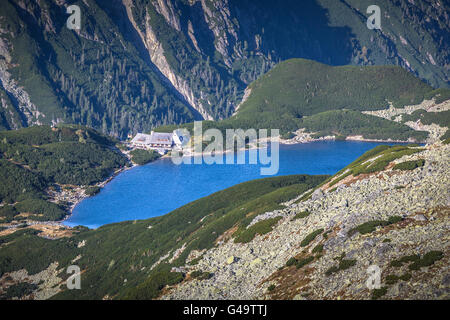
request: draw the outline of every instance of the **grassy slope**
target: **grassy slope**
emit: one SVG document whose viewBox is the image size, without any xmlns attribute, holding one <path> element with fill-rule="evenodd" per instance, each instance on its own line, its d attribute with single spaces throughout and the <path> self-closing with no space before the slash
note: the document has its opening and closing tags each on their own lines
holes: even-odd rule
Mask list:
<svg viewBox="0 0 450 320">
<path fill-rule="evenodd" d="M 236 116 L 229 120 L 239 123 L 259 126 L 264 125 L 274 128 L 283 128 L 292 130 L 302 125 L 301 117 L 314 115 L 325 111 L 346 109 L 359 111 L 383 109 L 388 107 L 388 102 L 393 102 L 395 106 L 420 103 L 425 93 L 430 92 L 432 88 L 399 67 L 388 66 L 378 67 L 358 67 L 352 66 L 334 67 L 303 59 L 292 59 L 279 64 L 265 75 L 250 85 L 252 92 L 247 101 L 242 104 Z"/>
<path fill-rule="evenodd" d="M 52 241 L 40 238 L 28 232 L 0 240 L 9 243 L 0 249 L 0 275 L 5 272 L 25 268 L 31 273 L 36 273 L 45 268 L 53 261 L 58 261 L 63 269 L 67 267 L 72 259 L 81 253 L 82 257 L 77 263 L 83 269 L 82 290 L 64 291 L 54 298 L 87 299 L 99 299 L 108 294 L 112 297 L 119 298 L 129 297 L 152 298 L 159 292 L 155 288 L 155 283 L 174 280 L 166 277 L 172 266 L 183 265 L 190 251 L 196 249 L 211 248 L 221 234 L 234 226 L 244 225 L 248 223 L 247 215 L 252 215 L 279 207 L 279 203 L 290 199 L 322 182 L 327 176 L 312 176 L 299 175 L 293 176 L 269 178 L 247 182 L 219 192 L 188 204 L 164 216 L 136 222 L 126 222 L 104 226 L 96 230 L 84 231 L 71 238 Z M 186 248 L 180 256 L 171 263 L 166 261 L 151 271 L 150 267 L 163 255 L 180 247 L 186 243 Z M 77 249 L 77 243 L 82 240 L 86 240 L 86 246 Z"/>
</svg>

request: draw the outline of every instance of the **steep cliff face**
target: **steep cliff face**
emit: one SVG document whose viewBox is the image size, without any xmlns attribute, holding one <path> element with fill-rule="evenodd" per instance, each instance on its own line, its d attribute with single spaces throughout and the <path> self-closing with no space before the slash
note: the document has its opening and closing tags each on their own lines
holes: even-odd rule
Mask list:
<svg viewBox="0 0 450 320">
<path fill-rule="evenodd" d="M 24 125 L 63 121 L 87 124 L 122 137 L 131 131 L 148 130 L 157 125 L 190 121 L 194 119 L 222 119 L 232 115 L 242 99 L 247 85 L 281 61 L 291 58 L 306 58 L 333 65 L 379 65 L 390 64 L 399 65 L 436 87 L 449 85 L 449 8 L 442 0 L 416 1 L 378 1 L 382 13 L 381 30 L 369 30 L 366 25 L 370 1 L 342 0 L 285 0 L 281 2 L 241 0 L 86 0 L 72 3 L 80 6 L 82 17 L 81 30 L 68 30 L 65 25 L 68 16 L 65 11 L 68 2 L 9 0 L 3 3 L 0 9 L 2 83 Z M 20 125 L 3 117 L 3 127 L 16 127 Z"/>
</svg>

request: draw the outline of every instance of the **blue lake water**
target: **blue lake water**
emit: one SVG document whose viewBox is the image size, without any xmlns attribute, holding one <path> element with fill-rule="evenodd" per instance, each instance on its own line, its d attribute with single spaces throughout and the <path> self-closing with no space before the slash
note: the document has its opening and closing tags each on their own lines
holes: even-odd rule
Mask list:
<svg viewBox="0 0 450 320">
<path fill-rule="evenodd" d="M 240 165 L 209 165 L 205 164 L 197 165 L 174 165 L 171 159 L 162 159 L 155 162 L 128 170 L 120 174 L 104 187 L 98 195 L 84 200 L 74 208 L 72 215 L 63 223 L 69 226 L 83 225 L 93 229 L 102 225 L 122 221 L 148 218 L 163 215 L 190 202 L 237 184 L 247 181 L 267 177 L 260 175 L 260 165 L 252 165 L 248 164 Z M 382 143 L 368 142 L 338 141 L 325 141 L 304 144 L 288 145 L 280 145 L 280 163 L 278 175 L 307 174 L 334 174 L 364 153 Z"/>
</svg>

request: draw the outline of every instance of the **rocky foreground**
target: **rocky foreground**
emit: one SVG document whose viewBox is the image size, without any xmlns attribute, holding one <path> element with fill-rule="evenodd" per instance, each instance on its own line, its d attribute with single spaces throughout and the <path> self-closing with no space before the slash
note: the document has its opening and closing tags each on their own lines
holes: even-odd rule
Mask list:
<svg viewBox="0 0 450 320">
<path fill-rule="evenodd" d="M 381 172 L 346 177 L 331 187 L 327 184 L 315 191 L 309 199 L 301 201 L 295 199 L 287 203 L 285 209 L 263 214 L 255 218 L 254 222 L 277 216 L 283 217 L 271 232 L 261 236 L 257 235 L 250 243 L 236 243 L 225 235 L 219 245 L 205 252 L 199 252 L 197 256 L 203 255 L 198 264 L 186 266 L 184 270 L 188 275 L 197 270 L 209 275 L 201 280 L 189 277 L 179 285 L 166 290 L 163 299 L 380 299 L 450 299 L 449 247 L 450 241 L 450 195 L 449 191 L 450 165 L 450 146 L 438 143 L 424 147 L 424 151 L 397 159 Z M 393 164 L 418 159 L 426 160 L 424 166 L 411 170 L 392 170 Z M 369 286 L 374 275 L 367 271 L 370 266 L 381 271 L 381 285 Z"/>
</svg>

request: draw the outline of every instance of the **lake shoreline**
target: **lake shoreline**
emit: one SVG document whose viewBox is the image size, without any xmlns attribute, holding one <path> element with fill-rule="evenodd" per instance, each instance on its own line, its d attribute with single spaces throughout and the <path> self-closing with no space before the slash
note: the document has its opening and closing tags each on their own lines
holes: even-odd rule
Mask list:
<svg viewBox="0 0 450 320">
<path fill-rule="evenodd" d="M 306 174 L 315 175 L 323 173 L 328 162 L 331 164 L 326 168 L 332 168 L 338 170 L 340 168 L 334 168 L 336 162 L 325 159 L 329 154 L 332 155 L 337 153 L 340 154 L 342 149 L 342 154 L 346 156 L 349 160 L 341 160 L 340 166 L 343 167 L 351 162 L 354 157 L 350 154 L 353 152 L 355 157 L 360 155 L 364 152 L 374 147 L 372 146 L 367 146 L 363 143 L 375 143 L 380 144 L 383 142 L 377 141 L 362 141 L 358 139 L 345 141 L 345 140 L 339 141 L 341 140 L 330 139 L 324 140 L 322 139 L 318 141 L 310 141 L 307 143 L 303 142 L 304 143 L 299 143 L 291 144 L 281 143 L 282 146 L 286 146 L 281 148 L 281 152 L 297 152 L 297 148 L 292 149 L 290 148 L 284 148 L 293 145 L 304 146 L 298 150 L 305 150 L 300 152 L 302 158 L 304 158 L 306 154 L 303 152 L 308 152 L 308 150 L 312 150 L 313 152 L 317 152 L 317 150 L 322 150 L 321 156 L 323 160 L 321 165 L 315 169 L 313 167 L 312 171 L 306 167 L 302 167 L 302 170 L 298 169 L 298 171 L 292 171 L 294 170 L 287 171 L 285 170 L 284 172 L 280 171 L 279 175 Z M 101 225 L 106 224 L 113 223 L 115 222 L 104 222 L 106 223 L 100 222 L 98 225 L 97 222 L 90 222 L 96 219 L 90 219 L 86 214 L 85 209 L 81 209 L 82 215 L 80 218 L 70 219 L 73 215 L 74 208 L 81 202 L 89 196 L 79 197 L 79 198 L 72 206 L 69 214 L 61 221 L 58 222 L 66 225 L 67 220 L 72 220 L 67 223 L 70 223 L 72 227 L 77 223 L 83 224 L 83 220 L 87 219 L 85 225 L 89 227 L 94 229 Z M 126 220 L 116 220 L 119 221 L 125 221 L 140 220 L 148 218 L 153 216 L 152 214 L 155 214 L 155 216 L 159 216 L 162 211 L 164 211 L 164 214 L 175 209 L 170 205 L 166 208 L 160 207 L 154 210 L 150 210 L 151 214 L 143 218 L 143 214 L 139 215 L 139 211 L 132 211 L 128 219 L 128 215 L 124 213 L 123 217 Z M 152 171 L 155 171 L 156 177 L 160 177 L 160 174 L 164 176 L 164 179 L 167 177 L 167 180 L 172 181 L 174 180 L 166 176 L 161 172 L 166 172 L 160 167 L 169 166 L 176 166 L 171 163 L 170 155 L 166 155 L 151 163 L 159 163 L 152 169 L 148 168 Z M 133 165 L 132 167 L 128 167 L 117 170 L 116 172 L 107 179 L 100 184 L 103 186 L 105 186 L 121 173 L 126 171 L 135 167 L 143 167 L 146 165 Z M 362 145 L 356 148 L 362 151 L 354 153 L 353 151 L 348 151 L 349 147 L 344 142 L 353 143 L 357 143 L 351 146 L 352 150 L 356 146 L 360 145 L 359 143 L 360 141 Z M 187 168 L 188 172 L 193 172 L 199 174 L 203 173 L 203 168 Z M 305 147 L 310 144 L 309 142 L 314 142 L 318 143 L 323 142 L 322 147 L 317 148 L 313 146 L 309 147 Z M 409 143 L 404 141 L 382 141 L 390 144 L 401 143 Z M 244 180 L 247 181 L 253 180 L 259 178 L 254 176 L 256 175 L 254 174 L 248 176 L 248 180 Z M 98 211 L 108 207 L 108 203 L 105 203 L 106 206 L 101 206 L 95 209 Z M 233 183 L 239 179 L 231 178 L 227 180 L 231 183 Z M 222 182 L 223 188 L 227 188 L 231 185 Z M 217 192 L 223 189 L 216 189 L 212 188 L 210 192 Z M 289 158 L 285 158 L 282 153 L 280 159 L 291 159 Z M 197 197 L 190 201 L 188 196 L 188 203 L 197 199 Z M 95 212 L 90 212 L 90 216 L 94 215 L 95 217 Z M 129 202 L 138 203 L 135 201 L 131 200 L 128 198 Z M 144 206 L 143 205 L 142 210 L 149 210 Z M 208 157 L 209 153 L 202 153 L 204 155 Z M 105 210 L 115 210 L 114 208 L 104 209 Z M 234 169 L 226 169 L 232 171 L 227 171 L 232 173 Z M 335 144 L 334 142 L 343 142 L 344 144 L 339 143 Z M 163 183 L 163 185 L 167 185 L 169 183 Z M 183 203 L 179 205 L 181 206 L 187 203 Z M 158 161 L 158 160 L 166 159 L 163 161 Z M 99 199 L 100 203 L 104 201 Z M 126 208 L 127 206 L 125 203 L 124 207 Z M 135 212 L 137 214 L 134 216 L 133 216 Z M 247 148 L 246 151 L 250 151 Z M 194 156 L 200 156 L 199 154 Z M 241 183 L 240 181 L 235 183 Z M 327 146 L 329 142 L 329 147 Z M 164 181 L 163 179 L 159 181 Z M 109 199 L 115 201 L 114 199 Z M 199 196 L 203 197 L 204 195 Z M 108 218 L 105 220 L 108 221 Z M 320 156 L 320 152 L 318 155 Z M 347 157 L 350 156 L 350 158 Z M 314 163 L 314 161 L 311 162 Z"/>
<path fill-rule="evenodd" d="M 66 214 L 62 220 L 56 221 L 40 221 L 39 224 L 55 226 L 58 225 L 64 228 L 72 229 L 73 227 L 66 225 L 65 223 L 73 214 L 74 209 L 84 200 L 91 197 L 95 197 L 97 195 L 87 195 L 85 192 L 86 187 L 77 187 L 69 191 L 54 192 L 51 196 L 55 203 L 62 195 L 69 198 L 70 206 L 67 207 Z M 416 143 L 411 141 L 372 139 L 368 139 L 358 136 L 350 136 L 343 140 L 339 140 L 334 137 L 330 137 L 312 138 L 305 140 L 298 141 L 294 140 L 297 136 L 293 139 L 287 140 L 277 139 L 281 145 L 299 145 L 320 142 L 326 142 L 351 141 L 355 142 L 396 143 Z M 126 157 L 131 165 L 120 168 L 116 170 L 106 179 L 94 185 L 102 189 L 115 178 L 120 174 L 136 167 L 144 166 L 147 164 L 139 165 L 132 162 L 128 152 L 119 151 Z M 184 156 L 189 157 L 209 156 L 212 154 L 203 152 L 201 153 L 191 153 Z M 255 145 L 248 148 L 236 150 L 239 151 L 245 151 L 262 148 L 259 146 Z M 167 154 L 152 162 L 153 163 L 159 160 L 172 158 L 171 154 Z M 224 151 L 216 153 L 216 155 L 224 154 L 237 151 L 225 150 Z M 36 221 L 26 221 L 26 225 L 32 225 L 36 223 Z M 269 138 L 263 140 L 259 140 L 255 143 L 268 142 Z M 64 189 L 60 186 L 62 191 Z"/>
</svg>

